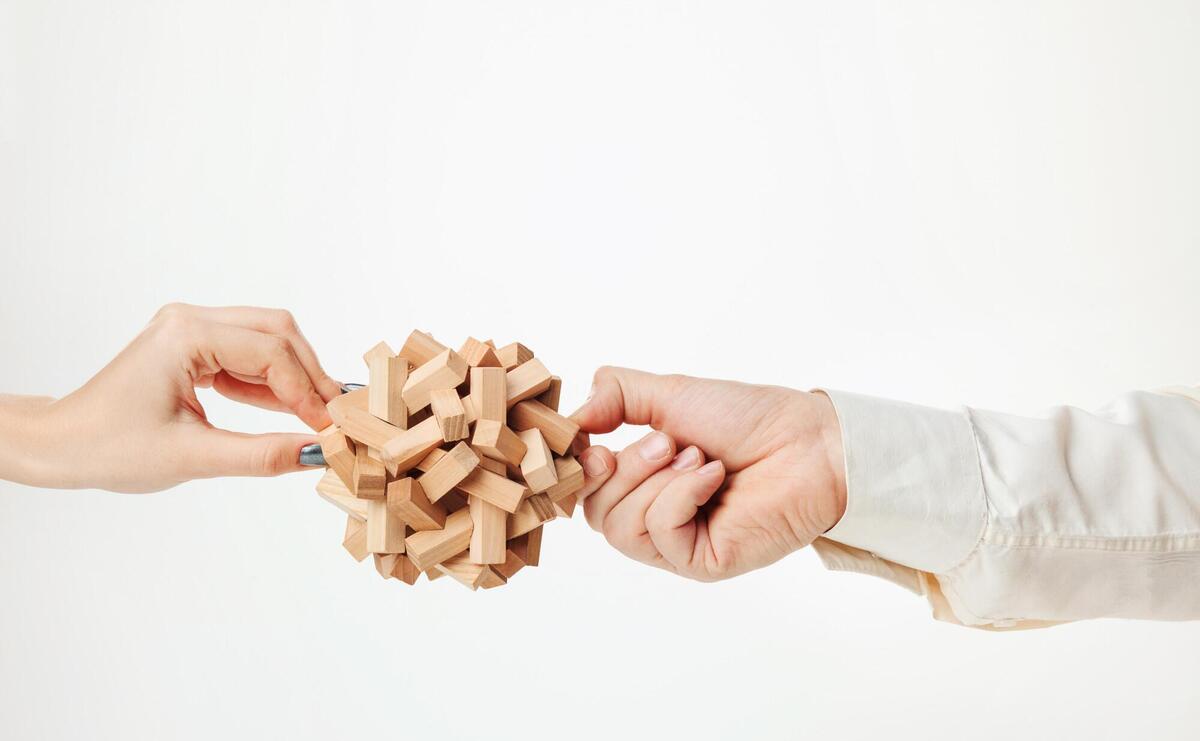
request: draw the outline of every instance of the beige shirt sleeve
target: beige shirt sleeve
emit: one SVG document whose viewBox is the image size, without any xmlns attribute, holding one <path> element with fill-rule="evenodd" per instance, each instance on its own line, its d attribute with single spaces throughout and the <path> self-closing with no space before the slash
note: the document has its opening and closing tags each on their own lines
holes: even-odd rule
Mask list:
<svg viewBox="0 0 1200 741">
<path fill-rule="evenodd" d="M 967 408 L 953 412 L 826 389 L 841 420 L 848 491 L 847 511 L 840 522 L 812 545 L 828 568 L 878 575 L 928 598 L 938 619 L 993 629 L 1039 627 L 1059 622 L 1101 617 L 1183 620 L 1200 618 L 1200 387 L 1178 387 L 1152 392 L 1130 392 L 1094 412 L 1061 406 L 1040 417 L 1023 417 Z"/>
</svg>

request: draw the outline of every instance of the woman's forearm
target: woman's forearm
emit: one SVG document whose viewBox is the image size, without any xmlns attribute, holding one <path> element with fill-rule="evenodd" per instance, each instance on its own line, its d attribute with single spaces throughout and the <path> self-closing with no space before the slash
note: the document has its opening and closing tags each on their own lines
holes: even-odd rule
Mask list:
<svg viewBox="0 0 1200 741">
<path fill-rule="evenodd" d="M 42 458 L 47 448 L 44 438 L 43 422 L 54 401 L 51 397 L 0 394 L 0 479 L 39 486 L 45 468 Z"/>
</svg>

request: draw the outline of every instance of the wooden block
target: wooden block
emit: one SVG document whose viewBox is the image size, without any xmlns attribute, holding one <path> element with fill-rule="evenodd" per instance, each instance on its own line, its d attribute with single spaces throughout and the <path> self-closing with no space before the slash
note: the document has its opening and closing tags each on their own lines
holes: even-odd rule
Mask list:
<svg viewBox="0 0 1200 741">
<path fill-rule="evenodd" d="M 407 554 L 420 570 L 426 570 L 468 549 L 470 544 L 472 525 L 469 509 L 464 509 L 447 515 L 444 529 L 414 532 L 406 540 Z"/>
<path fill-rule="evenodd" d="M 508 581 L 504 576 L 500 575 L 493 566 L 488 566 L 483 569 L 478 582 L 480 587 L 484 589 L 489 589 L 505 585 Z"/>
<path fill-rule="evenodd" d="M 519 343 L 515 342 L 495 350 L 495 354 L 503 368 L 510 369 L 526 362 L 534 357 L 533 351 Z"/>
<path fill-rule="evenodd" d="M 381 451 L 385 449 L 388 443 L 405 434 L 406 431 L 392 425 L 372 415 L 364 409 L 352 408 L 345 410 L 340 426 L 343 433 L 361 445 L 356 447 L 371 447 Z"/>
<path fill-rule="evenodd" d="M 398 354 L 409 362 L 414 367 L 422 365 L 448 349 L 447 347 L 438 342 L 428 333 L 414 330 L 406 340 Z"/>
<path fill-rule="evenodd" d="M 468 367 L 462 357 L 452 350 L 446 350 L 412 371 L 403 387 L 403 400 L 411 410 L 419 410 L 429 404 L 431 392 L 441 389 L 455 389 L 467 377 Z"/>
<path fill-rule="evenodd" d="M 353 486 L 353 477 L 355 461 L 355 450 L 353 444 L 340 430 L 336 425 L 331 425 L 319 433 L 319 439 L 323 455 L 329 467 L 334 471 L 347 487 Z"/>
<path fill-rule="evenodd" d="M 367 519 L 366 523 L 368 552 L 377 553 L 392 554 L 405 552 L 405 522 L 392 512 L 384 500 L 368 500 Z"/>
<path fill-rule="evenodd" d="M 373 360 L 382 357 L 393 357 L 395 354 L 390 347 L 385 341 L 381 341 L 363 354 L 363 359 L 369 370 Z"/>
<path fill-rule="evenodd" d="M 471 496 L 478 497 L 510 513 L 515 513 L 528 492 L 528 488 L 479 466 L 458 485 L 458 489 Z"/>
<path fill-rule="evenodd" d="M 500 476 L 504 477 L 508 477 L 508 469 L 506 464 L 486 456 L 482 451 L 475 450 L 480 462 L 480 467 Z"/>
<path fill-rule="evenodd" d="M 473 590 L 477 589 L 485 577 L 484 572 L 490 570 L 488 566 L 471 563 L 467 554 L 463 553 L 447 559 L 436 565 L 437 569 Z"/>
<path fill-rule="evenodd" d="M 554 459 L 558 483 L 545 491 L 552 501 L 558 501 L 579 491 L 585 486 L 585 474 L 581 466 L 572 455 Z"/>
<path fill-rule="evenodd" d="M 369 553 L 366 540 L 366 522 L 351 515 L 347 515 L 343 541 L 343 546 L 347 552 L 359 562 L 363 561 Z"/>
<path fill-rule="evenodd" d="M 541 526 L 528 533 L 527 552 L 521 557 L 527 565 L 537 567 L 540 562 L 540 552 L 544 532 Z"/>
<path fill-rule="evenodd" d="M 407 430 L 403 431 L 381 448 L 384 460 L 390 473 L 394 476 L 400 476 L 407 472 L 443 442 L 441 427 L 435 417 L 430 418 Z"/>
<path fill-rule="evenodd" d="M 468 504 L 473 527 L 469 551 L 470 560 L 474 563 L 483 564 L 491 564 L 502 563 L 505 559 L 507 513 L 498 507 L 478 497 L 469 497 Z"/>
<path fill-rule="evenodd" d="M 394 578 L 406 584 L 411 585 L 415 584 L 421 573 L 421 572 L 406 554 L 396 554 L 390 574 Z"/>
<path fill-rule="evenodd" d="M 526 448 L 526 452 L 520 462 L 520 471 L 526 485 L 532 493 L 539 493 L 547 490 L 556 485 L 558 481 L 554 459 L 547 444 L 540 431 L 535 427 L 516 433 Z"/>
<path fill-rule="evenodd" d="M 466 411 L 456 389 L 440 389 L 432 392 L 430 397 L 431 401 L 432 413 L 437 419 L 442 431 L 442 437 L 445 442 L 452 442 L 466 438 L 469 433 Z"/>
<path fill-rule="evenodd" d="M 438 461 L 448 453 L 440 448 L 435 448 L 428 453 L 425 457 L 413 467 L 420 471 L 426 472 L 432 468 Z"/>
<path fill-rule="evenodd" d="M 493 565 L 491 569 L 501 576 L 506 580 L 511 579 L 514 574 L 526 565 L 524 562 L 512 549 L 506 549 L 504 563 Z"/>
<path fill-rule="evenodd" d="M 346 411 L 352 409 L 358 409 L 364 412 L 368 412 L 369 398 L 369 388 L 361 388 L 338 396 L 327 403 L 327 410 L 334 424 L 339 426 L 343 426 Z"/>
<path fill-rule="evenodd" d="M 383 579 L 390 579 L 397 560 L 401 554 L 381 554 L 377 553 L 372 555 L 374 556 L 374 564 L 377 571 Z"/>
<path fill-rule="evenodd" d="M 503 423 L 481 419 L 476 422 L 474 434 L 471 441 L 471 446 L 482 452 L 487 456 L 514 466 L 519 466 L 526 452 L 526 444 L 509 428 Z"/>
<path fill-rule="evenodd" d="M 333 470 L 329 468 L 324 474 L 316 486 L 316 491 L 321 497 L 352 517 L 365 521 L 367 513 L 366 501 L 358 499 L 354 496 L 350 488 L 345 485 Z"/>
<path fill-rule="evenodd" d="M 543 493 L 533 495 L 521 502 L 516 511 L 508 518 L 507 533 L 507 538 L 511 539 L 529 532 L 540 525 L 554 518 L 555 514 L 552 503 L 547 495 Z"/>
<path fill-rule="evenodd" d="M 561 415 L 538 400 L 531 399 L 516 403 L 510 412 L 509 422 L 513 428 L 518 431 L 534 428 L 540 430 L 550 448 L 559 456 L 568 452 L 572 442 L 581 430 L 577 422 Z"/>
<path fill-rule="evenodd" d="M 536 567 L 540 561 L 540 550 L 542 541 L 543 527 L 539 526 L 522 535 L 509 541 L 509 548 L 528 566 Z"/>
<path fill-rule="evenodd" d="M 559 409 L 562 381 L 560 377 L 552 375 L 549 387 L 537 397 L 537 400 L 550 409 L 557 412 Z"/>
<path fill-rule="evenodd" d="M 371 357 L 369 364 L 368 413 L 400 429 L 406 429 L 408 425 L 408 411 L 401 394 L 408 377 L 407 361 L 399 357 L 381 354 Z"/>
<path fill-rule="evenodd" d="M 366 446 L 361 445 L 357 447 L 355 465 L 353 476 L 354 485 L 353 490 L 355 496 L 360 499 L 373 500 L 383 499 L 385 495 L 386 475 L 384 464 L 370 457 Z"/>
<path fill-rule="evenodd" d="M 575 456 L 579 455 L 588 448 L 591 447 L 590 436 L 588 433 L 581 431 L 572 443 L 570 451 L 571 455 Z"/>
<path fill-rule="evenodd" d="M 500 363 L 495 354 L 495 350 L 491 346 L 472 337 L 468 337 L 458 352 L 466 361 L 470 367 L 500 367 Z"/>
<path fill-rule="evenodd" d="M 403 520 L 413 530 L 420 531 L 441 529 L 445 525 L 446 513 L 442 507 L 429 501 L 421 485 L 416 479 L 407 477 L 390 482 L 387 487 L 386 503 L 389 509 Z"/>
<path fill-rule="evenodd" d="M 478 419 L 506 423 L 507 407 L 507 388 L 506 371 L 502 368 L 472 368 L 470 372 L 471 384 L 471 401 L 473 408 L 473 415 Z"/>
<path fill-rule="evenodd" d="M 576 494 L 570 494 L 557 500 L 553 500 L 552 502 L 556 516 L 559 517 L 571 518 L 577 504 L 578 498 Z"/>
<path fill-rule="evenodd" d="M 541 362 L 536 357 L 506 372 L 506 383 L 507 405 L 509 409 L 519 402 L 539 395 L 549 388 L 552 376 Z"/>
<path fill-rule="evenodd" d="M 446 576 L 446 573 L 435 566 L 423 571 L 430 582 Z"/>
<path fill-rule="evenodd" d="M 479 456 L 465 443 L 460 442 L 447 453 L 438 449 L 430 452 L 416 467 L 425 472 L 418 480 L 429 500 L 433 502 L 438 502 L 473 471 L 480 463 Z M 435 460 L 432 464 L 428 463 L 431 458 Z"/>
</svg>

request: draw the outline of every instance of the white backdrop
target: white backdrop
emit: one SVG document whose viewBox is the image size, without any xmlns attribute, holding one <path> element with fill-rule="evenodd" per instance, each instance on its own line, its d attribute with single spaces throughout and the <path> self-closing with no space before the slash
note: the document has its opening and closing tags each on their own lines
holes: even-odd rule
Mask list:
<svg viewBox="0 0 1200 741">
<path fill-rule="evenodd" d="M 382 337 L 396 344 L 415 325 L 456 344 L 466 334 L 527 342 L 566 380 L 564 407 L 582 402 L 594 367 L 606 363 L 805 387 L 820 384 L 939 405 L 965 403 L 1026 413 L 1057 402 L 1096 405 L 1123 389 L 1200 380 L 1200 137 L 1200 12 L 1194 2 L 511 2 L 0 2 L 0 391 L 64 395 L 106 362 L 165 301 L 290 307 L 335 377 L 362 379 L 361 352 Z M 725 584 L 690 584 L 623 559 L 577 519 L 548 527 L 542 568 L 521 573 L 508 588 L 472 594 L 447 580 L 406 589 L 341 551 L 342 516 L 312 493 L 315 472 L 280 479 L 204 481 L 148 497 L 0 488 L 0 736 L 13 739 L 312 738 L 813 738 L 1193 737 L 1200 716 L 1196 625 L 1102 621 L 1022 634 L 989 634 L 933 623 L 921 601 L 882 581 L 824 572 L 810 552 Z M 299 429 L 299 424 L 204 395 L 214 421 L 249 430 Z"/>
</svg>

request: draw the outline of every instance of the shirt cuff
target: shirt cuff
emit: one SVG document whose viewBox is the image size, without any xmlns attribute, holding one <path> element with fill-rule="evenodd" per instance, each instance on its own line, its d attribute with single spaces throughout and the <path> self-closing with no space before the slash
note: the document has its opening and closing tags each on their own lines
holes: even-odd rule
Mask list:
<svg viewBox="0 0 1200 741">
<path fill-rule="evenodd" d="M 986 502 L 974 433 L 966 414 L 820 388 L 830 398 L 836 410 L 842 434 L 847 484 L 847 508 L 841 520 L 824 536 L 831 540 L 870 552 L 886 560 L 931 573 L 946 573 L 967 558 L 978 542 L 986 521 Z"/>
</svg>

